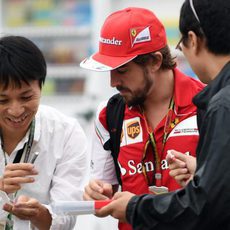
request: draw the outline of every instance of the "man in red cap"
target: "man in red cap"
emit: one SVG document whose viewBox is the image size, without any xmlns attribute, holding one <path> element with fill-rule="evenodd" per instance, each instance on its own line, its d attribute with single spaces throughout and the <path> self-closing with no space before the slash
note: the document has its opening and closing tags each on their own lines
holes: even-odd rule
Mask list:
<svg viewBox="0 0 230 230">
<path fill-rule="evenodd" d="M 95 122 L 95 132 L 92 145 L 92 179 L 85 188 L 84 200 L 111 198 L 117 188 L 120 181 L 122 191 L 128 191 L 135 194 L 152 193 L 157 194 L 175 190 L 181 187 L 169 175 L 168 164 L 166 160 L 167 151 L 171 149 L 194 156 L 199 136 L 196 119 L 196 108 L 192 102 L 192 98 L 203 88 L 203 84 L 196 80 L 186 76 L 177 69 L 175 61 L 172 57 L 168 46 L 164 27 L 154 13 L 146 9 L 130 7 L 113 13 L 106 18 L 100 34 L 99 51 L 81 63 L 81 67 L 96 71 L 110 71 L 111 85 L 119 91 L 119 96 L 115 96 L 116 99 L 121 97 L 124 102 L 124 114 L 122 118 L 122 129 L 119 133 L 119 127 L 109 127 L 110 122 L 117 119 L 116 115 L 108 117 L 108 103 L 102 103 L 98 109 Z M 117 132 L 119 141 L 118 155 L 114 154 L 114 140 L 111 136 Z M 119 229 L 132 229 L 129 224 L 119 223 Z"/>
<path fill-rule="evenodd" d="M 229 152 L 230 148 L 230 59 L 230 1 L 222 0 L 215 1 L 211 0 L 185 0 L 180 11 L 180 19 L 179 28 L 182 35 L 177 47 L 182 51 L 189 62 L 192 68 L 202 82 L 208 85 L 192 99 L 197 108 L 198 126 L 200 134 L 198 146 L 196 151 L 197 155 L 197 160 L 193 179 L 187 184 L 185 188 L 169 193 L 156 196 L 148 194 L 137 196 L 128 192 L 119 192 L 114 195 L 112 202 L 98 211 L 99 216 L 111 215 L 122 221 L 128 221 L 132 226 L 134 230 L 207 230 L 211 229 L 220 230 L 230 230 L 230 224 L 230 156 Z M 170 152 L 174 154 L 175 150 Z"/>
</svg>

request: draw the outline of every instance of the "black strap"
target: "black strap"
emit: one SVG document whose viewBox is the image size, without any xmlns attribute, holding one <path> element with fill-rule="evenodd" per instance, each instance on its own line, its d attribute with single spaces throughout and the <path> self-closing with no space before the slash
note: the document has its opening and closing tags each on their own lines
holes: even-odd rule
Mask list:
<svg viewBox="0 0 230 230">
<path fill-rule="evenodd" d="M 23 154 L 23 153 L 26 143 L 25 143 L 22 149 L 18 150 L 16 155 L 13 161 L 13 163 L 19 163 Z"/>
<path fill-rule="evenodd" d="M 107 150 L 111 150 L 111 153 L 114 161 L 116 172 L 117 177 L 119 184 L 122 184 L 120 174 L 121 174 L 119 164 L 118 166 L 118 161 L 117 161 L 120 149 L 121 135 L 123 122 L 125 107 L 125 103 L 123 98 L 120 94 L 116 94 L 110 98 L 107 104 L 106 111 L 106 117 L 108 129 L 110 135 L 110 139 L 104 144 L 104 149 Z"/>
</svg>

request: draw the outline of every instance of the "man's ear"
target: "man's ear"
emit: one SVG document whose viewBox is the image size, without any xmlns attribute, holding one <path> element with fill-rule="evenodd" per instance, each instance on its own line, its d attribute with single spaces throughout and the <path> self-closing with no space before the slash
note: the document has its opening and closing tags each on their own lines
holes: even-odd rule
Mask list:
<svg viewBox="0 0 230 230">
<path fill-rule="evenodd" d="M 153 56 L 155 57 L 152 59 L 151 65 L 152 63 L 151 68 L 154 72 L 160 69 L 161 65 L 162 65 L 163 57 L 161 53 L 162 52 L 155 52 Z"/>
<path fill-rule="evenodd" d="M 189 30 L 188 35 L 187 43 L 186 43 L 189 48 L 194 51 L 195 55 L 196 54 L 199 52 L 200 48 L 200 40 L 198 36 L 192 31 L 190 31 Z"/>
</svg>

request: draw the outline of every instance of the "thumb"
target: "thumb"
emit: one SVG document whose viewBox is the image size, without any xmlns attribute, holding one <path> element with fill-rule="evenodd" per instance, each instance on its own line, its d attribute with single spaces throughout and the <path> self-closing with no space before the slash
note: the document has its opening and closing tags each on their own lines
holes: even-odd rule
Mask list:
<svg viewBox="0 0 230 230">
<path fill-rule="evenodd" d="M 112 185 L 108 183 L 105 183 L 103 186 L 103 194 L 109 198 L 112 198 L 113 194 L 113 192 Z"/>
<path fill-rule="evenodd" d="M 167 152 L 166 159 L 168 163 L 172 163 L 175 159 L 175 155 L 173 154 L 173 150 L 168 150 Z"/>
<path fill-rule="evenodd" d="M 17 202 L 27 202 L 29 199 L 29 197 L 24 195 L 20 195 L 17 199 Z"/>
<path fill-rule="evenodd" d="M 179 160 L 180 160 L 184 162 L 186 162 L 187 156 L 185 153 L 182 153 L 175 150 L 169 150 L 170 152 L 173 156 L 174 157 Z"/>
</svg>

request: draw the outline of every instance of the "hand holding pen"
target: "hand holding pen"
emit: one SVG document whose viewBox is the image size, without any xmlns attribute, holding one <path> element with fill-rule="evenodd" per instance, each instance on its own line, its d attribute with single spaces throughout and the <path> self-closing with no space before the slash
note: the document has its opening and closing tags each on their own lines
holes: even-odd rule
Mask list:
<svg viewBox="0 0 230 230">
<path fill-rule="evenodd" d="M 22 185 L 23 184 L 28 183 L 32 183 L 35 181 L 34 176 L 38 174 L 38 171 L 35 169 L 33 164 L 29 163 L 17 163 L 13 164 L 8 164 L 5 168 L 5 170 L 2 177 L 2 185 L 3 189 L 1 189 L 7 193 L 14 193 L 20 189 Z"/>
</svg>

